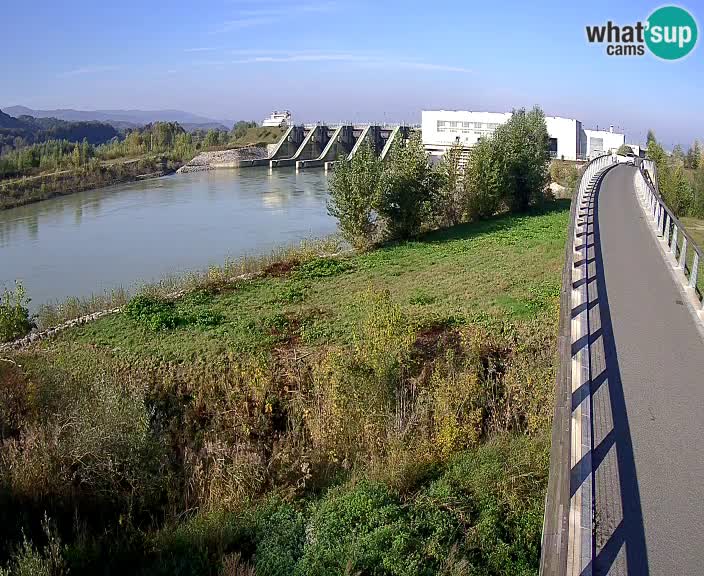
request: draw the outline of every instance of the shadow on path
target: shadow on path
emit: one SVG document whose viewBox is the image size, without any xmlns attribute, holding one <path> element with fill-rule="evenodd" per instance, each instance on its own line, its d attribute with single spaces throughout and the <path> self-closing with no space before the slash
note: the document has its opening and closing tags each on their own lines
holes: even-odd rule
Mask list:
<svg viewBox="0 0 704 576">
<path fill-rule="evenodd" d="M 595 448 L 593 466 L 596 471 L 610 448 L 615 446 L 622 511 L 622 519 L 593 560 L 594 575 L 608 574 L 621 549 L 625 544 L 625 555 L 627 563 L 627 571 L 628 575 L 647 576 L 649 571 L 640 494 L 637 479 L 631 435 L 613 331 L 606 284 L 599 221 L 599 197 L 602 187 L 600 182 L 595 201 L 594 235 L 597 290 L 606 368 L 606 376 L 613 421 L 613 429 L 605 441 Z M 603 375 L 592 375 L 591 388 L 592 396 L 603 381 Z"/>
</svg>

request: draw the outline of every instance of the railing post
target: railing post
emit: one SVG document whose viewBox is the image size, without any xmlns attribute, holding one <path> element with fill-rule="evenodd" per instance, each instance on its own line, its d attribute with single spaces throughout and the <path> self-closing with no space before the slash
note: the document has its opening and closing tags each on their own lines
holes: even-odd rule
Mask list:
<svg viewBox="0 0 704 576">
<path fill-rule="evenodd" d="M 673 228 L 672 245 L 671 243 L 670 252 L 676 257 L 677 255 L 677 251 L 678 231 L 678 227 L 676 223 Z"/>
<path fill-rule="evenodd" d="M 665 240 L 666 246 L 670 247 L 669 246 L 670 234 L 670 217 L 669 213 L 666 213 L 665 222 L 664 233 L 663 235 Z"/>
<path fill-rule="evenodd" d="M 698 252 L 695 251 L 693 259 L 692 269 L 690 274 L 689 283 L 690 288 L 696 289 L 697 283 L 698 268 L 699 262 L 699 257 Z"/>
<path fill-rule="evenodd" d="M 684 272 L 686 268 L 686 257 L 688 241 L 686 236 L 683 236 L 683 242 L 679 262 L 679 268 Z"/>
</svg>

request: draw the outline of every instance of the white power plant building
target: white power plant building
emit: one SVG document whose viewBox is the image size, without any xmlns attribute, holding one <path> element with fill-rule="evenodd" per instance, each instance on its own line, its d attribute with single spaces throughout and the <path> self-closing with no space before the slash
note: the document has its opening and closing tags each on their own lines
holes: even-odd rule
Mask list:
<svg viewBox="0 0 704 576">
<path fill-rule="evenodd" d="M 492 134 L 498 125 L 507 122 L 513 113 L 476 112 L 472 111 L 441 111 L 422 111 L 422 141 L 427 151 L 432 155 L 438 157 L 456 143 L 468 148 L 474 145 L 482 138 Z M 553 157 L 568 160 L 579 160 L 588 158 L 610 150 L 617 150 L 625 141 L 624 134 L 613 132 L 613 126 L 607 131 L 583 129 L 581 122 L 574 119 L 546 116 L 545 119 L 550 140 L 550 152 Z"/>
</svg>

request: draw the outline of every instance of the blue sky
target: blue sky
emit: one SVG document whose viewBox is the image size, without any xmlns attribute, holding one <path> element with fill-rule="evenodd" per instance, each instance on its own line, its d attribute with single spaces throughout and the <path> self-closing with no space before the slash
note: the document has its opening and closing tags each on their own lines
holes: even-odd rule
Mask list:
<svg viewBox="0 0 704 576">
<path fill-rule="evenodd" d="M 501 111 L 539 104 L 547 114 L 579 118 L 587 127 L 622 126 L 631 141 L 643 140 L 649 126 L 668 145 L 704 137 L 704 41 L 683 61 L 664 62 L 647 53 L 644 57 L 607 57 L 604 45 L 588 45 L 584 27 L 609 21 L 625 25 L 641 20 L 662 3 L 597 1 L 577 4 L 563 1 L 469 1 L 425 2 L 388 0 L 193 0 L 100 2 L 79 0 L 23 2 L 8 0 L 2 5 L 4 54 L 0 62 L 0 107 L 16 104 L 37 108 L 102 108 L 181 109 L 219 119 L 261 119 L 273 109 L 290 108 L 299 121 L 420 121 L 420 110 L 441 108 Z M 704 7 L 698 2 L 680 3 L 704 23 Z"/>
</svg>

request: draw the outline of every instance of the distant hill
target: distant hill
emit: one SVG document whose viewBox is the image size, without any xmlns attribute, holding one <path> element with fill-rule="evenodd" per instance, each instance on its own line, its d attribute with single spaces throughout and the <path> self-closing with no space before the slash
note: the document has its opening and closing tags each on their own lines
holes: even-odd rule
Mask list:
<svg viewBox="0 0 704 576">
<path fill-rule="evenodd" d="M 26 144 L 32 144 L 54 139 L 63 139 L 75 142 L 81 142 L 85 137 L 91 145 L 104 143 L 119 135 L 115 127 L 107 123 L 94 121 L 67 121 L 54 118 L 36 118 L 26 115 L 15 117 L 0 110 L 0 151 L 6 148 L 15 148 L 15 141 L 19 138 Z"/>
<path fill-rule="evenodd" d="M 24 115 L 31 116 L 35 118 L 56 118 L 62 120 L 75 122 L 80 121 L 98 121 L 108 123 L 121 130 L 145 125 L 153 122 L 162 121 L 177 122 L 189 131 L 200 129 L 213 129 L 228 130 L 228 127 L 219 121 L 178 110 L 79 110 L 71 109 L 37 110 L 21 106 L 11 106 L 3 109 L 6 114 L 17 117 Z"/>
<path fill-rule="evenodd" d="M 13 129 L 22 127 L 22 123 L 18 119 L 7 114 L 0 110 L 0 129 Z"/>
</svg>

